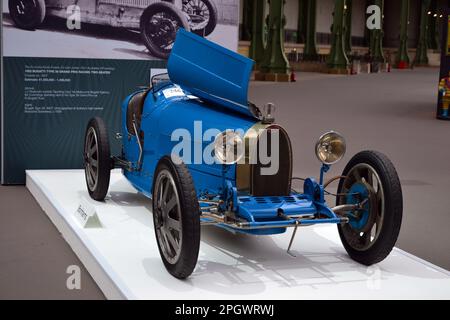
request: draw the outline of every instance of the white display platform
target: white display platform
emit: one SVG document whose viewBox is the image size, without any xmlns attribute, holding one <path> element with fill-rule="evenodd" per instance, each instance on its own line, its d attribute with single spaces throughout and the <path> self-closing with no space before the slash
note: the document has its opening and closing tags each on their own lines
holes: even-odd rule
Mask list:
<svg viewBox="0 0 450 320">
<path fill-rule="evenodd" d="M 340 242 L 335 225 L 300 228 L 292 249 L 297 257 L 287 255 L 286 250 L 292 230 L 282 235 L 272 236 L 253 236 L 234 234 L 212 226 L 202 227 L 202 240 L 197 267 L 189 279 L 182 281 L 171 276 L 165 269 L 159 255 L 153 229 L 150 200 L 136 193 L 119 171 L 113 171 L 107 200 L 103 203 L 93 201 L 89 198 L 85 185 L 83 170 L 41 170 L 27 172 L 27 187 L 88 270 L 107 298 L 114 299 L 335 299 L 450 299 L 450 272 L 440 268 L 398 249 L 394 250 L 386 260 L 374 266 L 366 267 L 353 262 L 347 255 Z M 83 197 L 94 203 L 103 228 L 83 228 L 74 215 Z"/>
</svg>

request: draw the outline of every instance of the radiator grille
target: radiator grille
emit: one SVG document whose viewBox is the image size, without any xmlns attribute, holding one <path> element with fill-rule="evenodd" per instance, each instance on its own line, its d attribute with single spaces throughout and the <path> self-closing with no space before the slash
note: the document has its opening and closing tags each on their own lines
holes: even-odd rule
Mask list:
<svg viewBox="0 0 450 320">
<path fill-rule="evenodd" d="M 291 189 L 292 167 L 292 154 L 291 143 L 287 133 L 284 129 L 276 125 L 271 125 L 267 130 L 275 129 L 279 131 L 279 169 L 277 173 L 273 175 L 260 175 L 262 166 L 259 162 L 257 164 L 251 165 L 251 182 L 250 193 L 254 196 L 286 196 L 290 195 Z"/>
<path fill-rule="evenodd" d="M 100 0 L 98 4 L 105 4 L 118 5 L 130 7 L 146 8 L 147 7 L 151 4 L 159 1 L 155 0 Z"/>
</svg>

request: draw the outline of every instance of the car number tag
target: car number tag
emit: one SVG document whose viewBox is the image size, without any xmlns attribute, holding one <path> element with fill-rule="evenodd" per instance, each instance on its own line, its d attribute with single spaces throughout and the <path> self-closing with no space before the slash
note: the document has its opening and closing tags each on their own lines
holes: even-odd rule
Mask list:
<svg viewBox="0 0 450 320">
<path fill-rule="evenodd" d="M 169 98 L 174 97 L 185 96 L 185 94 L 181 88 L 177 87 L 172 87 L 174 88 L 171 88 L 163 90 L 163 94 L 166 99 Z"/>
</svg>

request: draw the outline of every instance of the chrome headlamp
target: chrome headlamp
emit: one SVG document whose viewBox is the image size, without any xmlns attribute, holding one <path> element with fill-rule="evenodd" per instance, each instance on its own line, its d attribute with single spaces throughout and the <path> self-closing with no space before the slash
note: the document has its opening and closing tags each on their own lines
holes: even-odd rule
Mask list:
<svg viewBox="0 0 450 320">
<path fill-rule="evenodd" d="M 346 144 L 345 140 L 342 135 L 334 131 L 330 131 L 322 135 L 317 142 L 315 148 L 315 152 L 317 157 L 322 163 L 327 165 L 331 165 L 341 160 L 344 155 L 346 151 Z"/>
<path fill-rule="evenodd" d="M 231 130 L 227 130 L 217 135 L 214 142 L 214 154 L 216 158 L 220 163 L 225 164 L 233 164 L 238 162 L 242 157 L 244 153 L 244 146 L 242 138 L 239 134 Z"/>
</svg>

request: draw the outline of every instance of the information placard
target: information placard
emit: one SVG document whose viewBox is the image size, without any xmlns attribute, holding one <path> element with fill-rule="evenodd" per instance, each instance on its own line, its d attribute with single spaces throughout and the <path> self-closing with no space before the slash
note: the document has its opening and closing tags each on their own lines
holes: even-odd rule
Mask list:
<svg viewBox="0 0 450 320">
<path fill-rule="evenodd" d="M 150 84 L 151 69 L 164 70 L 175 37 L 163 36 L 154 32 L 170 24 L 174 35 L 177 28 L 182 27 L 236 51 L 238 43 L 238 0 L 161 1 L 157 0 L 125 1 L 121 0 L 99 1 L 57 0 L 26 1 L 26 6 L 21 5 L 21 1 L 2 0 L 2 68 L 1 183 L 6 184 L 24 184 L 26 169 L 70 169 L 83 167 L 82 149 L 86 124 L 92 116 L 101 116 L 106 123 L 113 143 L 114 133 L 119 131 L 121 103 L 128 94 Z M 199 11 L 188 6 L 202 5 L 203 10 L 193 19 L 189 16 Z M 119 146 L 112 144 L 112 152 L 117 154 Z M 150 17 L 148 12 L 156 12 Z"/>
</svg>

